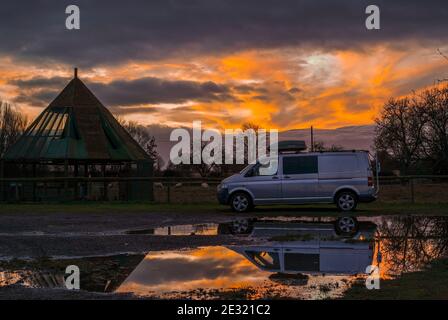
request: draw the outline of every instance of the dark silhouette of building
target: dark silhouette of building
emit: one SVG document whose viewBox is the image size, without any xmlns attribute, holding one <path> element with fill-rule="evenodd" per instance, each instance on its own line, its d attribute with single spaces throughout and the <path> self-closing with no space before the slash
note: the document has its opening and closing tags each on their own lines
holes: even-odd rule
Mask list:
<svg viewBox="0 0 448 320">
<path fill-rule="evenodd" d="M 50 104 L 31 124 L 17 142 L 8 149 L 1 160 L 0 169 L 0 178 L 7 178 L 1 185 L 0 195 L 3 200 L 22 200 L 33 201 L 59 199 L 90 199 L 115 200 L 153 200 L 152 182 L 124 178 L 149 177 L 153 175 L 153 162 L 147 153 L 130 135 L 78 77 L 76 68 L 74 77 L 62 91 Z M 23 178 L 42 178 L 42 180 L 28 181 Z"/>
</svg>

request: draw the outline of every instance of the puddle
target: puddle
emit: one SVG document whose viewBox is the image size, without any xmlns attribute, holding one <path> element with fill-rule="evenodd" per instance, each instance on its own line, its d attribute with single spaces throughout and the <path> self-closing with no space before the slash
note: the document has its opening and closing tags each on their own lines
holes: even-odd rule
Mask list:
<svg viewBox="0 0 448 320">
<path fill-rule="evenodd" d="M 343 295 L 344 291 L 355 283 L 363 283 L 366 277 L 365 268 L 370 264 L 379 265 L 381 279 L 390 279 L 405 273 L 420 270 L 436 259 L 448 257 L 448 217 L 389 216 L 387 217 L 359 218 L 360 228 L 350 237 L 335 237 L 333 227 L 334 218 L 316 219 L 298 219 L 306 222 L 288 221 L 279 225 L 272 219 L 261 221 L 262 236 L 258 237 L 254 230 L 245 245 L 219 246 L 206 246 L 194 249 L 154 251 L 144 255 L 121 255 L 117 256 L 28 262 L 0 264 L 0 286 L 19 285 L 30 287 L 60 287 L 64 268 L 69 264 L 79 265 L 81 272 L 81 289 L 98 292 L 131 293 L 142 297 L 204 299 L 268 299 L 272 298 L 297 299 L 320 299 L 335 298 Z M 138 231 L 156 235 L 187 235 L 192 234 L 213 235 L 223 228 L 218 224 L 208 224 L 175 226 Z M 272 237 L 273 233 L 286 230 L 288 237 Z M 290 231 L 298 232 L 292 237 Z"/>
<path fill-rule="evenodd" d="M 166 226 L 162 227 L 130 230 L 126 231 L 125 234 L 132 235 L 147 235 L 170 236 L 206 235 L 215 235 L 222 234 L 239 233 L 232 230 L 232 223 L 239 221 L 229 221 L 230 222 L 218 223 L 213 223 L 191 224 Z M 294 223 L 299 223 L 303 222 L 308 223 L 332 223 L 335 219 L 335 217 L 298 217 L 281 216 L 277 217 L 264 217 L 248 219 L 241 219 L 240 221 L 249 221 L 252 223 L 256 221 L 262 223 L 268 223 L 268 222 L 285 224 Z M 359 221 L 370 221 L 379 219 L 382 217 L 368 217 L 370 218 L 360 217 Z M 246 230 L 240 233 L 250 233 L 250 230 Z"/>
<path fill-rule="evenodd" d="M 219 225 L 214 223 L 204 223 L 202 224 L 196 224 L 178 225 L 162 227 L 145 229 L 133 230 L 127 231 L 126 234 L 144 234 L 148 235 L 171 236 L 169 235 L 176 236 L 199 235 L 217 235 Z"/>
<path fill-rule="evenodd" d="M 349 279 L 344 276 L 297 276 L 283 277 L 271 272 L 261 270 L 244 257 L 231 249 L 219 246 L 212 246 L 192 250 L 176 251 L 165 251 L 149 253 L 116 291 L 124 293 L 131 292 L 138 295 L 165 298 L 191 298 L 195 299 L 232 298 L 246 298 L 250 299 L 265 298 L 289 298 L 315 299 L 333 296 L 341 293 L 345 288 Z"/>
</svg>

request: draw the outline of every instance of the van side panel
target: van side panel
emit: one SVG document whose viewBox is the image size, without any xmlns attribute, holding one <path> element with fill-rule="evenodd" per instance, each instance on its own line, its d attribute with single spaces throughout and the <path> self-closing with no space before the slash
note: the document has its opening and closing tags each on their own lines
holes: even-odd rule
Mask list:
<svg viewBox="0 0 448 320">
<path fill-rule="evenodd" d="M 319 156 L 319 194 L 323 197 L 332 199 L 338 190 L 344 189 L 351 189 L 359 194 L 364 185 L 367 186 L 367 165 L 363 169 L 362 160 L 359 153 L 348 153 L 344 154 L 323 154 Z"/>
<path fill-rule="evenodd" d="M 372 249 L 358 248 L 320 248 L 320 272 L 345 273 L 365 273 L 367 266 L 371 265 L 373 260 L 373 254 Z"/>
<path fill-rule="evenodd" d="M 282 174 L 281 178 L 282 182 L 282 198 L 285 203 L 303 203 L 307 201 L 313 201 L 318 195 L 318 161 L 316 155 L 290 155 L 282 157 Z"/>
</svg>

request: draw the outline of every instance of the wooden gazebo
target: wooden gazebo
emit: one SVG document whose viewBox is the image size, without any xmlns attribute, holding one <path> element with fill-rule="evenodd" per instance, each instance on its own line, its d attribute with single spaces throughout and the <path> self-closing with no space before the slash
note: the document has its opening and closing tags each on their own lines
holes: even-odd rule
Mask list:
<svg viewBox="0 0 448 320">
<path fill-rule="evenodd" d="M 50 104 L 31 124 L 17 142 L 8 149 L 1 160 L 0 169 L 0 178 L 5 178 L 9 181 L 1 184 L 0 196 L 5 200 L 43 200 L 58 197 L 61 193 L 59 189 L 63 188 L 66 197 L 67 190 L 71 190 L 73 198 L 78 199 L 94 198 L 111 199 L 153 200 L 152 184 L 147 181 L 135 181 L 129 180 L 125 183 L 118 177 L 145 177 L 152 176 L 152 161 L 147 153 L 129 134 L 106 108 L 77 76 L 76 67 L 74 77 L 62 91 Z M 84 181 L 94 177 L 105 177 L 102 192 L 93 192 Z M 43 186 L 45 178 L 60 177 L 72 178 L 63 183 L 63 187 L 49 183 Z M 13 178 L 22 178 L 17 181 L 24 181 L 24 178 L 34 178 L 35 181 L 28 183 L 11 182 Z M 55 186 L 56 192 L 48 193 L 49 185 Z M 117 177 L 116 184 L 108 183 L 111 177 Z M 116 195 L 111 198 L 109 192 L 113 188 Z M 76 177 L 84 177 L 76 182 Z M 42 183 L 35 179 L 42 178 Z"/>
</svg>

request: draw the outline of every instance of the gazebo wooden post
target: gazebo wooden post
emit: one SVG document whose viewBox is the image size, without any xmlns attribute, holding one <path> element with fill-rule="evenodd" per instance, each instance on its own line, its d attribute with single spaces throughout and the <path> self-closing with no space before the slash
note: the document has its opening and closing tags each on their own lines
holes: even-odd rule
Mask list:
<svg viewBox="0 0 448 320">
<path fill-rule="evenodd" d="M 87 181 L 87 178 L 85 183 L 84 182 L 83 193 L 85 194 L 81 195 L 84 197 L 82 198 L 88 199 L 88 198 L 90 195 L 90 182 Z M 84 164 L 84 177 L 86 178 L 90 177 L 89 176 L 88 170 L 88 164 L 86 161 Z"/>
<path fill-rule="evenodd" d="M 64 183 L 64 199 L 67 200 L 68 200 L 68 173 L 68 160 L 65 160 L 64 163 L 64 178 L 65 176 Z"/>
<path fill-rule="evenodd" d="M 36 181 L 33 180 L 32 186 L 33 188 L 33 202 L 36 202 Z M 32 174 L 33 178 L 36 178 L 37 177 L 36 170 L 36 164 L 37 163 L 33 162 L 32 167 Z"/>
<path fill-rule="evenodd" d="M 74 197 L 77 201 L 79 199 L 79 195 L 78 197 L 79 191 L 78 193 L 79 189 L 78 180 L 76 180 L 74 184 Z M 74 176 L 75 178 L 78 177 L 78 163 L 75 159 L 74 164 Z"/>
<path fill-rule="evenodd" d="M 107 201 L 108 191 L 107 189 L 108 185 L 107 181 L 104 179 L 103 184 L 103 191 L 104 189 L 103 196 L 103 200 L 106 201 Z M 106 164 L 103 163 L 101 166 L 102 170 L 102 174 L 103 178 L 107 178 L 106 177 Z"/>
<path fill-rule="evenodd" d="M 0 201 L 4 201 L 4 183 L 3 179 L 4 177 L 4 160 L 2 160 L 0 159 L 0 192 Z"/>
</svg>

